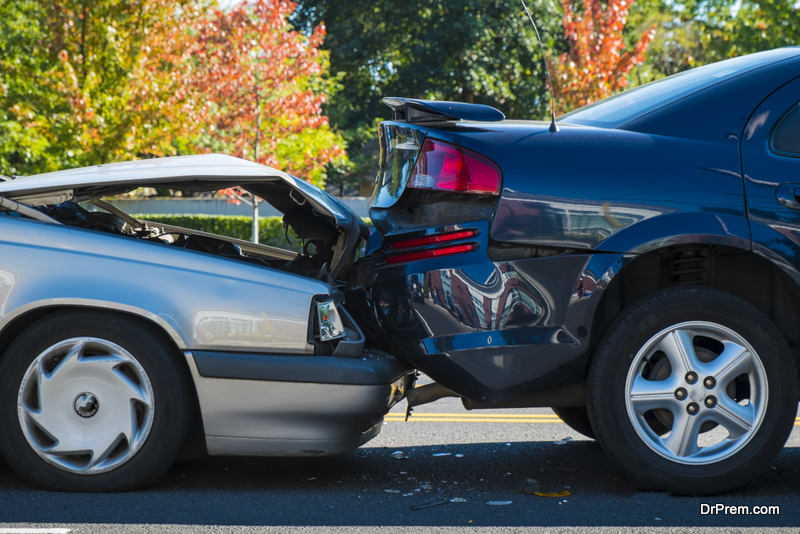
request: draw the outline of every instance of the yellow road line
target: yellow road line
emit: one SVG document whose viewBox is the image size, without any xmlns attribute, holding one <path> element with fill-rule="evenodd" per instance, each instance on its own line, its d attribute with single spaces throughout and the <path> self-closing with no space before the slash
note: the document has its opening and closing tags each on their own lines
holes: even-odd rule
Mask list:
<svg viewBox="0 0 800 534">
<path fill-rule="evenodd" d="M 524 423 L 528 424 L 539 423 L 546 423 L 555 424 L 563 422 L 556 415 L 544 414 L 465 414 L 443 413 L 416 413 L 409 416 L 409 422 L 460 422 L 483 423 Z M 385 418 L 385 422 L 405 422 L 405 414 L 401 413 L 389 413 Z"/>
<path fill-rule="evenodd" d="M 424 417 L 453 417 L 459 419 L 558 419 L 558 416 L 554 414 L 532 413 L 528 414 L 522 413 L 467 413 L 438 413 L 412 412 L 411 417 L 421 418 Z M 385 415 L 388 417 L 406 417 L 404 413 L 395 412 Z"/>
<path fill-rule="evenodd" d="M 530 420 L 508 419 L 471 419 L 439 418 L 431 418 L 419 419 L 409 418 L 408 422 L 443 422 L 466 423 L 490 423 L 541 424 L 545 423 L 556 424 L 563 422 L 559 419 L 547 420 Z M 404 418 L 387 418 L 384 422 L 405 422 Z"/>
<path fill-rule="evenodd" d="M 465 414 L 443 413 L 412 413 L 407 422 L 462 422 L 485 423 L 547 423 L 554 424 L 563 423 L 563 421 L 555 415 L 541 414 Z M 405 422 L 405 414 L 401 413 L 390 413 L 385 416 L 385 421 L 390 422 Z M 794 426 L 800 426 L 800 417 L 796 417 Z"/>
</svg>

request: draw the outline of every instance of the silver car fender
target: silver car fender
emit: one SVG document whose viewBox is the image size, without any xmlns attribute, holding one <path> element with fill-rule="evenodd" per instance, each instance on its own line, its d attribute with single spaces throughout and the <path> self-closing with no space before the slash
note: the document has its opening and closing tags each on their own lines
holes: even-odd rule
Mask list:
<svg viewBox="0 0 800 534">
<path fill-rule="evenodd" d="M 322 282 L 278 270 L 163 244 L 60 225 L 7 217 L 0 225 L 0 332 L 22 314 L 45 307 L 64 306 L 88 306 L 134 314 L 160 325 L 182 350 L 244 350 L 269 353 L 310 354 L 314 351 L 307 338 L 312 296 L 331 293 L 332 288 Z"/>
</svg>

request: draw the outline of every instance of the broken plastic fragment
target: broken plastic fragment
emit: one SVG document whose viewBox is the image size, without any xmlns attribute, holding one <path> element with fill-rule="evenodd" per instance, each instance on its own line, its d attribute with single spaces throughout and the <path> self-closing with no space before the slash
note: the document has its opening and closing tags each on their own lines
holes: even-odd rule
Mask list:
<svg viewBox="0 0 800 534">
<path fill-rule="evenodd" d="M 463 458 L 464 456 L 464 454 L 460 453 L 455 454 L 455 457 L 458 458 Z"/>
<path fill-rule="evenodd" d="M 435 453 L 431 456 L 436 457 L 440 457 L 449 456 L 453 453 L 449 452 L 442 452 L 438 453 Z"/>
<path fill-rule="evenodd" d="M 393 489 L 385 489 L 383 490 L 387 493 L 398 494 L 401 492 L 399 490 Z"/>
<path fill-rule="evenodd" d="M 458 497 L 452 497 L 449 502 L 454 503 L 460 503 L 467 502 L 467 499 Z"/>
<path fill-rule="evenodd" d="M 536 492 L 533 494 L 542 497 L 562 497 L 569 496 L 571 492 L 567 491 L 563 491 L 559 492 Z"/>
<path fill-rule="evenodd" d="M 511 505 L 513 501 L 507 500 L 509 501 L 487 501 L 486 505 L 498 506 Z"/>
<path fill-rule="evenodd" d="M 419 510 L 427 508 L 442 505 L 447 504 L 451 501 L 447 500 L 431 501 L 418 505 L 411 506 L 411 510 Z"/>
<path fill-rule="evenodd" d="M 394 452 L 391 455 L 392 458 L 397 459 L 405 459 L 407 458 L 406 454 L 402 451 L 399 450 Z"/>
<path fill-rule="evenodd" d="M 558 445 L 562 445 L 567 443 L 573 440 L 574 439 L 570 436 L 563 438 L 560 440 L 555 441 L 554 443 Z"/>
</svg>

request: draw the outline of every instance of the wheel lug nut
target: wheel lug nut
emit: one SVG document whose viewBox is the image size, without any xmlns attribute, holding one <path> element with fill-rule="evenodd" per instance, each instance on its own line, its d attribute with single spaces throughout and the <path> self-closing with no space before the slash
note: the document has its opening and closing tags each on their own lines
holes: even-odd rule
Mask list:
<svg viewBox="0 0 800 534">
<path fill-rule="evenodd" d="M 708 389 L 714 388 L 716 384 L 716 382 L 714 378 L 709 376 L 704 379 L 704 387 Z"/>
<path fill-rule="evenodd" d="M 680 400 L 684 400 L 687 396 L 687 391 L 683 388 L 679 388 L 675 391 L 675 395 L 676 399 Z"/>
<path fill-rule="evenodd" d="M 704 402 L 707 408 L 713 408 L 717 403 L 717 399 L 713 396 L 707 396 Z"/>
<path fill-rule="evenodd" d="M 690 371 L 685 376 L 686 383 L 693 384 L 697 381 L 697 374 L 694 372 Z"/>
<path fill-rule="evenodd" d="M 699 409 L 699 404 L 693 402 L 687 405 L 687 412 L 691 415 L 695 415 L 698 413 Z"/>
</svg>

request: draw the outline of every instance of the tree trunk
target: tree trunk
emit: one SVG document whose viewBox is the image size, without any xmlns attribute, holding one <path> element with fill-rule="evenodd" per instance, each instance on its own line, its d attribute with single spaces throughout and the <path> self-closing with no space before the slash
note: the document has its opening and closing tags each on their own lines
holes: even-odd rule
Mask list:
<svg viewBox="0 0 800 534">
<path fill-rule="evenodd" d="M 252 234 L 252 239 L 253 243 L 258 244 L 259 242 L 259 198 L 254 196 L 253 201 L 253 211 Z"/>
</svg>

